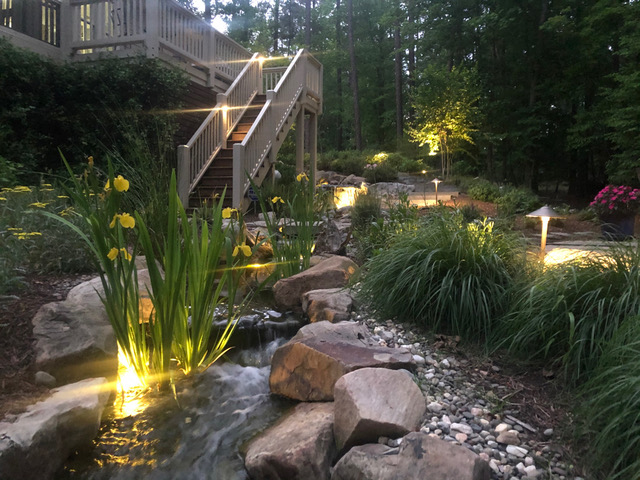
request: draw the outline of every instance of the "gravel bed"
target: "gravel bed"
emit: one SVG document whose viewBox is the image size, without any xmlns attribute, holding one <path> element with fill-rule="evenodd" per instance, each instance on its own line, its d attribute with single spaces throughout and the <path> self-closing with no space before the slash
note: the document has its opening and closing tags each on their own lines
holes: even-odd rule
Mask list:
<svg viewBox="0 0 640 480">
<path fill-rule="evenodd" d="M 561 440 L 554 437 L 554 428 L 546 428 L 542 432 L 527 422 L 527 418 L 520 418 L 518 411 L 506 409 L 500 399 L 509 396 L 509 386 L 491 383 L 489 391 L 465 370 L 468 361 L 453 354 L 436 351 L 426 337 L 408 330 L 401 324 L 388 320 L 380 320 L 363 311 L 351 314 L 354 321 L 364 322 L 380 345 L 411 350 L 418 367 L 414 378 L 426 397 L 427 409 L 420 431 L 469 448 L 490 464 L 493 479 L 515 480 L 523 478 L 584 480 L 584 477 L 576 476 L 571 465 L 552 444 Z M 388 443 L 397 447 L 397 440 L 389 438 Z"/>
</svg>

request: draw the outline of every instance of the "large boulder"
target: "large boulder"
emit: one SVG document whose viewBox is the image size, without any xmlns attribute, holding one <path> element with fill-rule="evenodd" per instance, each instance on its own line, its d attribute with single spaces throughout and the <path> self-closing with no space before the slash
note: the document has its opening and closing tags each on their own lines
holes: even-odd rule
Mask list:
<svg viewBox="0 0 640 480">
<path fill-rule="evenodd" d="M 379 444 L 369 444 L 352 448 L 336 465 L 333 471 L 331 480 L 385 480 L 408 479 L 465 480 L 490 480 L 490 466 L 477 455 L 468 449 L 426 434 L 413 432 L 404 437 L 399 448 L 393 448 Z"/>
<path fill-rule="evenodd" d="M 301 401 L 332 401 L 335 382 L 345 374 L 361 368 L 374 367 L 396 369 L 411 369 L 415 367 L 411 353 L 404 349 L 395 349 L 378 346 L 365 326 L 352 322 L 331 323 L 324 321 L 304 326 L 291 340 L 276 350 L 272 359 L 270 378 L 270 388 L 273 393 Z"/>
<path fill-rule="evenodd" d="M 336 382 L 334 390 L 335 414 L 334 432 L 338 449 L 343 452 L 355 445 L 375 442 L 381 436 L 396 438 L 418 429 L 426 409 L 425 399 L 420 389 L 414 382 L 406 371 L 396 371 L 378 368 L 363 368 L 345 375 Z"/>
<path fill-rule="evenodd" d="M 333 414 L 334 408 L 332 403 L 303 403 L 295 407 L 292 413 L 284 417 L 277 423 L 250 442 L 245 459 L 245 467 L 252 479 L 293 480 L 324 480 L 330 477 L 330 468 L 336 457 L 336 451 L 333 434 Z"/>
<path fill-rule="evenodd" d="M 356 264 L 347 257 L 333 256 L 306 270 L 290 277 L 277 281 L 273 288 L 274 298 L 277 305 L 280 309 L 287 310 L 301 310 L 302 295 L 308 291 L 322 289 L 340 287 L 346 286 L 349 280 L 356 272 L 358 268 Z"/>
<path fill-rule="evenodd" d="M 51 479 L 70 454 L 79 449 L 89 447 L 98 432 L 102 414 L 111 393 L 111 385 L 105 378 L 89 379 L 52 390 L 52 396 L 31 406 L 12 423 L 0 422 L 0 480 L 26 478 Z"/>
<path fill-rule="evenodd" d="M 349 320 L 354 301 L 350 290 L 345 288 L 326 289 L 314 290 L 304 293 L 302 299 L 302 311 L 307 314 L 311 323 L 315 323 L 321 321 L 328 321 L 332 323 Z"/>
<path fill-rule="evenodd" d="M 36 351 L 36 369 L 51 374 L 56 380 L 58 385 L 75 382 L 85 378 L 106 377 L 111 379 L 116 377 L 118 364 L 117 357 L 117 341 L 99 295 L 104 295 L 100 278 L 94 278 L 75 287 L 70 291 L 65 301 L 46 304 L 40 308 L 32 320 Z M 138 279 L 140 286 L 141 302 L 140 309 L 144 316 L 150 309 L 150 299 L 148 298 L 146 285 L 150 285 L 147 269 L 138 271 Z"/>
</svg>

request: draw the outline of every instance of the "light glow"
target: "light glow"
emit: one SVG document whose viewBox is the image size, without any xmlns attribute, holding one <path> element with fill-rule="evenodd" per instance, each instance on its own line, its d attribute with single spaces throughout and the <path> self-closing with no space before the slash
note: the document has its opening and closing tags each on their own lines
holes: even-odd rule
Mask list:
<svg viewBox="0 0 640 480">
<path fill-rule="evenodd" d="M 366 194 L 368 190 L 366 184 L 362 183 L 360 187 L 336 187 L 334 194 L 334 201 L 336 209 L 338 209 L 349 206 L 353 206 L 358 195 L 362 194 Z"/>
</svg>

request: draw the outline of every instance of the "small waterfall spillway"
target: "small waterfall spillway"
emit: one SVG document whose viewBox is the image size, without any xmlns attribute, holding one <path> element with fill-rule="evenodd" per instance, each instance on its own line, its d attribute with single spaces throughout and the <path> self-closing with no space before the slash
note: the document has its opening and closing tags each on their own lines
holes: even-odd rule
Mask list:
<svg viewBox="0 0 640 480">
<path fill-rule="evenodd" d="M 277 348 L 287 340 L 280 338 L 256 348 L 234 349 L 228 361 L 216 364 L 194 377 L 180 380 L 176 385 L 177 401 L 171 393 L 146 395 L 137 400 L 136 415 L 131 415 L 116 401 L 112 412 L 103 425 L 91 451 L 80 452 L 66 464 L 60 479 L 138 479 L 171 480 L 184 478 L 203 479 L 243 480 L 248 478 L 240 452 L 244 443 L 273 423 L 295 403 L 270 395 L 268 380 L 271 357 Z"/>
</svg>

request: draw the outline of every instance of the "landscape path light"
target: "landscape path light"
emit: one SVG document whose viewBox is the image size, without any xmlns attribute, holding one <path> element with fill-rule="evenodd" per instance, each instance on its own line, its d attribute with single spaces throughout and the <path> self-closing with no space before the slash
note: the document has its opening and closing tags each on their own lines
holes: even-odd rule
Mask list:
<svg viewBox="0 0 640 480">
<path fill-rule="evenodd" d="M 541 246 L 540 250 L 542 255 L 545 255 L 547 233 L 548 231 L 548 225 L 551 218 L 559 218 L 563 217 L 551 208 L 545 204 L 545 206 L 537 210 L 526 215 L 528 217 L 538 217 L 542 220 Z"/>
<path fill-rule="evenodd" d="M 442 182 L 442 180 L 441 180 L 436 177 L 432 180 L 432 184 L 433 182 L 435 186 L 435 202 L 437 205 L 438 201 L 438 184 Z"/>
</svg>

